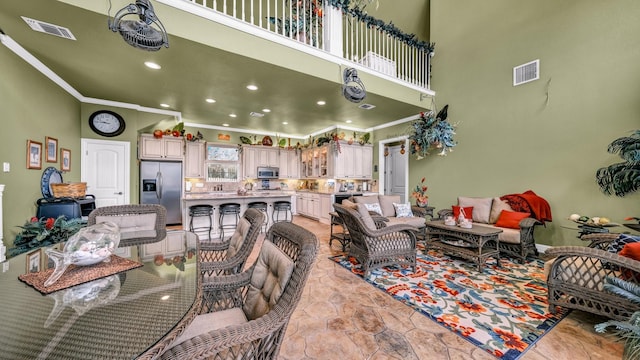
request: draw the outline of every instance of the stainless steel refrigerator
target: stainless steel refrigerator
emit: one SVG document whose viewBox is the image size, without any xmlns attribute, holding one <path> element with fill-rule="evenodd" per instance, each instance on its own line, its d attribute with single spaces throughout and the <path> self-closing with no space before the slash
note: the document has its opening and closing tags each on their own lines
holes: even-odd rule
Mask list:
<svg viewBox="0 0 640 360">
<path fill-rule="evenodd" d="M 182 224 L 181 201 L 181 192 L 183 180 L 182 175 L 182 162 L 141 161 L 140 166 L 140 204 L 159 204 L 164 206 L 167 211 L 167 225 L 175 225 Z"/>
</svg>

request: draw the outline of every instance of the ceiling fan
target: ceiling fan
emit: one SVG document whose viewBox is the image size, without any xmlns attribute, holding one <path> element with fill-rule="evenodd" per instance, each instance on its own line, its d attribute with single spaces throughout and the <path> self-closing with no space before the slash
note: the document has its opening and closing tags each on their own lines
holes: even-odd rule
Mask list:
<svg viewBox="0 0 640 360">
<path fill-rule="evenodd" d="M 110 18 L 108 22 L 109 29 L 120 34 L 127 43 L 137 48 L 149 51 L 157 51 L 163 46 L 168 48 L 169 46 L 167 33 L 163 25 L 157 17 L 149 0 L 136 0 L 134 4 L 130 4 L 119 10 L 115 15 L 112 22 Z M 129 20 L 123 19 L 130 15 L 135 15 L 139 19 Z"/>
<path fill-rule="evenodd" d="M 359 78 L 357 72 L 355 68 L 345 68 L 343 75 L 344 82 L 342 86 L 343 96 L 348 100 L 352 102 L 357 103 L 361 102 L 366 96 L 366 90 L 363 83 Z"/>
</svg>

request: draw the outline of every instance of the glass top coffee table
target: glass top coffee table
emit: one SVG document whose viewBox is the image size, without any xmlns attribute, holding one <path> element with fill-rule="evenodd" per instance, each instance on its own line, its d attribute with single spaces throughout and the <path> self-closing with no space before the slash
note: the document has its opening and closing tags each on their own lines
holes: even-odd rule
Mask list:
<svg viewBox="0 0 640 360">
<path fill-rule="evenodd" d="M 443 220 L 435 220 L 431 221 L 426 221 L 426 243 L 425 241 L 426 250 L 433 249 L 438 249 L 448 254 L 464 258 L 475 262 L 478 267 L 478 271 L 482 271 L 482 267 L 488 257 L 494 257 L 499 262 L 498 236 L 503 230 L 496 228 L 474 225 L 470 228 L 462 228 L 455 225 L 445 225 Z"/>
</svg>

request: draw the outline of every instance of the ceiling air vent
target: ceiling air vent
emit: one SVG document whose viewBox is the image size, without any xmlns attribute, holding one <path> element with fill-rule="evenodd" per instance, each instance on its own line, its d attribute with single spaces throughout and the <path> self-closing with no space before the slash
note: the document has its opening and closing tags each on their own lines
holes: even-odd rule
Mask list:
<svg viewBox="0 0 640 360">
<path fill-rule="evenodd" d="M 69 29 L 56 25 L 29 18 L 23 16 L 22 18 L 33 30 L 49 34 L 68 39 L 72 40 L 76 40 L 76 39 Z"/>
<path fill-rule="evenodd" d="M 370 104 L 362 104 L 358 106 L 360 108 L 365 110 L 369 110 L 374 108 L 377 106 Z"/>
<path fill-rule="evenodd" d="M 513 86 L 515 86 L 530 82 L 539 79 L 539 66 L 540 62 L 539 59 L 513 68 Z"/>
</svg>

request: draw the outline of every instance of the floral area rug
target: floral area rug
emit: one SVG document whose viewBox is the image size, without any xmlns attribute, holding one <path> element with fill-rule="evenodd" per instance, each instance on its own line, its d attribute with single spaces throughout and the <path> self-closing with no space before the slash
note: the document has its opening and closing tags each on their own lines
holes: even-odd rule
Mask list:
<svg viewBox="0 0 640 360">
<path fill-rule="evenodd" d="M 462 259 L 448 257 L 437 251 L 430 251 L 424 254 L 419 250 L 415 274 L 409 267 L 388 267 L 373 270 L 366 281 L 389 294 L 484 350 L 502 360 L 515 360 L 567 315 L 568 311 L 558 311 L 554 316 L 548 312 L 546 284 L 543 273 L 543 262 L 539 260 L 530 260 L 523 265 L 502 258 L 498 267 L 495 259 L 489 259 L 480 274 L 475 264 Z M 361 266 L 353 257 L 335 256 L 330 258 L 361 278 L 363 274 Z"/>
</svg>

